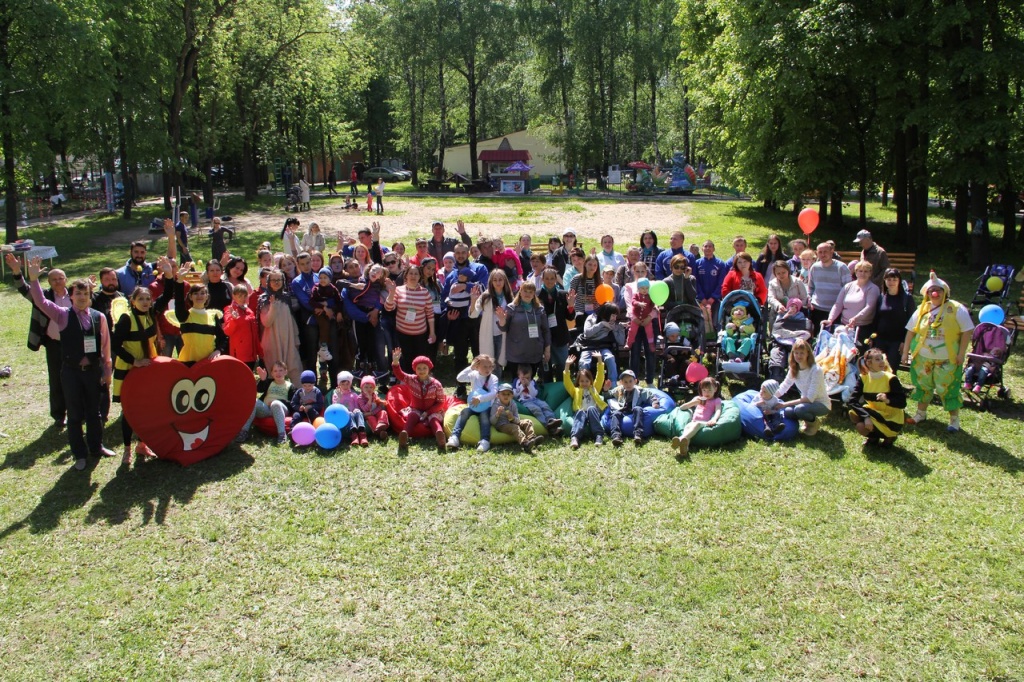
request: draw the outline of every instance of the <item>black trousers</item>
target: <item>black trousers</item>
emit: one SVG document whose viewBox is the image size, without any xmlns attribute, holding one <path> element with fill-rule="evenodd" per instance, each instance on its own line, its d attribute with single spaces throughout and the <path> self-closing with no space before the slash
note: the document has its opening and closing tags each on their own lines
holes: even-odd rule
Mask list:
<svg viewBox="0 0 1024 682">
<path fill-rule="evenodd" d="M 90 454 L 98 457 L 102 444 L 103 424 L 100 413 L 101 371 L 98 365 L 92 365 L 82 368 L 75 366 L 65 365 L 61 372 L 64 395 L 67 407 L 67 426 L 70 449 L 77 460 Z M 85 426 L 85 433 L 83 438 L 83 422 Z"/>
<path fill-rule="evenodd" d="M 430 350 L 431 346 L 427 343 L 428 335 L 428 331 L 422 334 L 412 335 L 407 335 L 397 331 L 397 345 L 402 351 L 400 362 L 401 369 L 409 374 L 413 373 L 412 361 L 419 355 L 430 357 Z M 432 363 L 435 359 L 431 357 Z"/>
<path fill-rule="evenodd" d="M 64 422 L 67 410 L 62 383 L 62 377 L 61 373 L 63 362 L 60 342 L 50 339 L 44 344 L 48 377 L 49 389 L 50 415 L 55 422 Z"/>
</svg>

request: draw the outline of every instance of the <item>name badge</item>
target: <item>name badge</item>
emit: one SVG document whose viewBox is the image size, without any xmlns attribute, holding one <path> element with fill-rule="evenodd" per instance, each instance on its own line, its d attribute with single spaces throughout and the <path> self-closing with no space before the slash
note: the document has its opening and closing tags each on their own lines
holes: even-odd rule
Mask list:
<svg viewBox="0 0 1024 682">
<path fill-rule="evenodd" d="M 539 338 L 539 328 L 537 324 L 528 324 L 528 332 L 529 338 L 534 339 Z"/>
<path fill-rule="evenodd" d="M 84 338 L 84 352 L 88 354 L 98 353 L 97 338 L 91 335 Z"/>
<path fill-rule="evenodd" d="M 434 303 L 433 306 L 433 310 L 435 314 L 441 314 L 442 311 L 442 307 L 440 303 Z"/>
<path fill-rule="evenodd" d="M 557 318 L 556 314 L 550 314 L 547 316 L 549 328 L 553 328 L 557 326 Z"/>
<path fill-rule="evenodd" d="M 406 323 L 411 323 L 415 322 L 416 318 L 416 311 L 413 309 L 409 309 L 406 313 L 404 318 Z"/>
<path fill-rule="evenodd" d="M 585 312 L 589 314 L 593 312 L 595 307 L 591 304 L 586 304 L 585 307 Z"/>
</svg>

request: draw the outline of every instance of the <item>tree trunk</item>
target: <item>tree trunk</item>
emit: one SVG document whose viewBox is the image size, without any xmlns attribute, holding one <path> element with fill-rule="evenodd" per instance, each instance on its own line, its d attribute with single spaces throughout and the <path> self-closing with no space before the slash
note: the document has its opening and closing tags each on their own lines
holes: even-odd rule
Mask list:
<svg viewBox="0 0 1024 682">
<path fill-rule="evenodd" d="M 889 202 L 889 183 L 888 179 L 883 181 L 881 195 L 881 207 L 887 207 Z"/>
<path fill-rule="evenodd" d="M 480 177 L 477 147 L 477 108 L 478 84 L 476 80 L 475 57 L 472 56 L 466 60 L 468 93 L 469 98 L 468 105 L 468 129 L 471 170 L 471 179 L 475 180 Z"/>
<path fill-rule="evenodd" d="M 819 225 L 825 225 L 828 219 L 828 194 L 826 191 L 822 190 L 819 195 L 819 204 L 818 208 L 819 218 Z"/>
<path fill-rule="evenodd" d="M 893 190 L 893 198 L 896 208 L 896 229 L 899 241 L 910 245 L 907 239 L 908 223 L 908 180 L 907 157 L 907 137 L 905 129 L 901 128 L 896 131 L 893 156 L 894 179 Z"/>
<path fill-rule="evenodd" d="M 690 130 L 690 114 L 688 94 L 688 86 L 684 84 L 683 89 L 683 150 L 684 156 L 687 162 L 692 163 L 692 154 Z"/>
<path fill-rule="evenodd" d="M 444 172 L 445 152 L 447 141 L 447 102 L 444 71 L 444 61 L 439 59 L 438 62 L 438 108 L 439 122 L 437 171 L 436 176 L 438 180 L 444 180 Z"/>
<path fill-rule="evenodd" d="M 1009 184 L 1005 184 L 1001 191 L 1001 207 L 1003 228 L 1002 243 L 1002 248 L 1005 253 L 1013 250 L 1015 245 L 1016 237 L 1016 217 L 1015 213 L 1016 203 L 1016 197 L 1015 188 Z"/>
<path fill-rule="evenodd" d="M 242 148 L 242 170 L 245 200 L 248 202 L 254 201 L 258 196 L 258 170 L 253 145 L 247 132 L 243 137 Z"/>
<path fill-rule="evenodd" d="M 989 230 L 987 204 L 988 196 L 988 188 L 986 183 L 973 180 L 970 184 L 971 204 L 971 219 L 972 223 L 971 236 L 971 248 L 970 267 L 979 269 L 991 264 L 991 252 L 989 240 Z"/>
<path fill-rule="evenodd" d="M 842 187 L 834 187 L 831 193 L 831 205 L 829 219 L 829 226 L 838 229 L 843 228 L 843 201 L 844 195 Z"/>
<path fill-rule="evenodd" d="M 656 163 L 660 164 L 662 160 L 659 147 L 657 113 L 657 94 L 656 79 L 652 76 L 650 83 L 651 98 L 650 99 L 650 111 L 652 130 L 652 144 Z"/>
<path fill-rule="evenodd" d="M 638 117 L 638 78 L 634 75 L 632 82 L 632 95 L 631 130 L 631 158 L 639 158 L 638 129 L 637 121 Z"/>
<path fill-rule="evenodd" d="M 967 183 L 959 183 L 955 189 L 954 228 L 955 259 L 959 264 L 967 265 L 967 255 L 970 244 L 969 230 L 970 200 L 970 192 Z"/>
</svg>

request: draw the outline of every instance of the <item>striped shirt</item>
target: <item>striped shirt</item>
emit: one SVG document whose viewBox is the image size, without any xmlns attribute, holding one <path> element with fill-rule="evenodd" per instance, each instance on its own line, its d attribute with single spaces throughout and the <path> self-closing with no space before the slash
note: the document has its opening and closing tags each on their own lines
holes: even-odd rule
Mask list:
<svg viewBox="0 0 1024 682">
<path fill-rule="evenodd" d="M 395 295 L 395 303 L 393 307 L 384 306 L 389 310 L 393 309 L 397 311 L 396 318 L 397 331 L 403 334 L 412 336 L 427 333 L 428 329 L 427 320 L 429 316 L 433 316 L 433 302 L 430 293 L 426 288 L 421 286 L 413 291 L 403 285 L 396 288 Z"/>
<path fill-rule="evenodd" d="M 825 266 L 819 261 L 815 262 L 809 270 L 808 279 L 808 290 L 811 306 L 815 310 L 829 311 L 836 302 L 844 285 L 851 281 L 850 269 L 834 259 L 829 266 Z"/>
</svg>

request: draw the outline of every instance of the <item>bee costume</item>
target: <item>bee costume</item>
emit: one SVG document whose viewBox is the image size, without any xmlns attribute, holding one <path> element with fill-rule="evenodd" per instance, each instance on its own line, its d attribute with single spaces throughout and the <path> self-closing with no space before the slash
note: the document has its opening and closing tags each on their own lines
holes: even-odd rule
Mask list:
<svg viewBox="0 0 1024 682">
<path fill-rule="evenodd" d="M 112 337 L 112 353 L 115 357 L 114 364 L 112 392 L 114 402 L 120 402 L 120 394 L 123 381 L 136 360 L 154 358 L 156 354 L 154 343 L 156 336 L 156 327 L 153 317 L 148 313 L 142 314 L 130 306 L 127 299 L 119 298 L 112 302 L 111 310 L 112 318 L 116 320 Z"/>
</svg>

